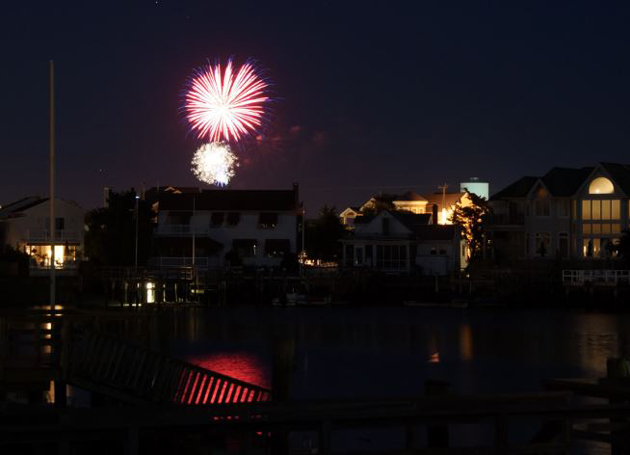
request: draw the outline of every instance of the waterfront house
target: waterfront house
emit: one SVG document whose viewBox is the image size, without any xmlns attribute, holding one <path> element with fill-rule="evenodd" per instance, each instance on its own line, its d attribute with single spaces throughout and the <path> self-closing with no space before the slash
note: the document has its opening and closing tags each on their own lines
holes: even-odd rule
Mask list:
<svg viewBox="0 0 630 455">
<path fill-rule="evenodd" d="M 444 275 L 460 268 L 460 238 L 456 227 L 452 225 L 440 225 L 433 222 L 433 215 L 429 213 L 417 214 L 409 212 L 383 210 L 379 214 L 355 217 L 354 230 L 347 238 L 342 240 L 343 248 L 342 265 L 347 268 L 364 268 L 397 274 L 419 271 L 427 275 Z"/>
<path fill-rule="evenodd" d="M 155 266 L 178 266 L 219 267 L 227 264 L 262 267 L 279 267 L 286 260 L 297 255 L 301 248 L 301 231 L 302 209 L 299 199 L 298 188 L 296 183 L 291 190 L 234 190 L 226 189 L 174 191 L 161 192 L 154 207 L 157 212 L 157 224 L 155 230 L 155 252 L 150 262 Z"/>
<path fill-rule="evenodd" d="M 367 213 L 388 209 L 394 211 L 404 211 L 416 214 L 431 214 L 435 223 L 442 225 L 448 225 L 452 224 L 450 219 L 454 209 L 457 204 L 467 205 L 471 202 L 467 191 L 447 193 L 440 192 L 423 194 L 419 194 L 411 190 L 401 194 L 383 194 L 372 197 L 360 207 L 349 207 L 340 213 L 340 218 L 343 224 L 347 226 L 352 227 L 357 216 Z"/>
<path fill-rule="evenodd" d="M 27 253 L 31 259 L 31 274 L 36 274 L 50 268 L 52 255 L 49 215 L 50 207 L 48 198 L 34 196 L 24 198 L 3 206 L 0 210 L 0 244 Z M 54 237 L 55 267 L 65 274 L 76 274 L 84 250 L 85 210 L 73 202 L 55 198 L 55 228 Z"/>
<path fill-rule="evenodd" d="M 570 259 L 592 259 L 612 257 L 616 256 L 615 247 L 619 242 L 622 232 L 629 228 L 630 208 L 630 165 L 611 163 L 599 163 L 594 166 L 581 168 L 554 168 L 541 177 L 531 176 L 522 177 L 489 198 L 493 215 L 487 230 L 494 257 L 506 260 L 525 258 Z"/>
</svg>

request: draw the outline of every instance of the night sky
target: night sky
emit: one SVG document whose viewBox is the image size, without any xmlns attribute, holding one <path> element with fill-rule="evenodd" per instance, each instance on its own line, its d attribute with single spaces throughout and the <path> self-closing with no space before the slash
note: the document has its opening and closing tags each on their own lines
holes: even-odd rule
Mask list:
<svg viewBox="0 0 630 455">
<path fill-rule="evenodd" d="M 119 190 L 144 185 L 197 185 L 188 164 L 199 142 L 188 132 L 180 108 L 185 83 L 192 70 L 215 58 L 257 59 L 274 83 L 273 118 L 260 142 L 253 142 L 239 152 L 242 164 L 232 182 L 232 188 L 288 188 L 297 181 L 310 216 L 326 202 L 342 208 L 364 202 L 372 193 L 410 189 L 429 193 L 445 180 L 451 187 L 473 175 L 489 181 L 493 192 L 520 176 L 541 174 L 553 166 L 581 167 L 599 161 L 630 162 L 630 5 L 626 2 L 563 1 L 455 2 L 310 2 L 156 1 L 124 2 L 3 2 L 0 8 L 1 94 L 0 113 L 0 205 L 28 195 L 48 193 L 48 59 L 55 59 L 57 83 L 58 195 L 91 208 L 101 203 L 104 184 Z"/>
</svg>

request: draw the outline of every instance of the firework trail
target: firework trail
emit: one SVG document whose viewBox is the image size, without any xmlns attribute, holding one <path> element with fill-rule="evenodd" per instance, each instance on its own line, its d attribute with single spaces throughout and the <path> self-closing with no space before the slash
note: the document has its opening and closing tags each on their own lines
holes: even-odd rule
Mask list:
<svg viewBox="0 0 630 455">
<path fill-rule="evenodd" d="M 271 100 L 267 94 L 269 83 L 260 76 L 259 72 L 252 62 L 248 61 L 237 69 L 231 60 L 228 61 L 224 68 L 219 63 L 202 68 L 196 71 L 189 81 L 189 87 L 185 95 L 185 107 L 186 117 L 192 130 L 197 134 L 198 138 L 214 142 L 221 141 L 235 143 L 239 141 L 244 137 L 257 131 L 261 126 L 266 114 L 266 104 Z"/>
<path fill-rule="evenodd" d="M 213 142 L 211 143 L 202 145 L 194 154 L 191 164 L 194 175 L 201 181 L 219 186 L 223 186 L 228 184 L 230 180 L 235 174 L 235 169 L 238 165 L 238 159 L 232 152 L 228 144 L 223 142 Z"/>
</svg>

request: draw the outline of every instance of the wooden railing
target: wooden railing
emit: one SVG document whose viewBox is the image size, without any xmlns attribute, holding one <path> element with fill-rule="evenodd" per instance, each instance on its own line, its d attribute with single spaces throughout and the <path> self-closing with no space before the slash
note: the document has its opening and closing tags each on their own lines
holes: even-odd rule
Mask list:
<svg viewBox="0 0 630 455">
<path fill-rule="evenodd" d="M 89 333 L 84 335 L 82 340 L 76 343 L 71 358 L 69 370 L 69 382 L 133 403 L 149 402 L 158 403 L 172 403 L 193 405 L 228 404 L 268 401 L 272 398 L 269 390 L 186 362 L 162 355 L 117 339 L 94 333 Z"/>
</svg>

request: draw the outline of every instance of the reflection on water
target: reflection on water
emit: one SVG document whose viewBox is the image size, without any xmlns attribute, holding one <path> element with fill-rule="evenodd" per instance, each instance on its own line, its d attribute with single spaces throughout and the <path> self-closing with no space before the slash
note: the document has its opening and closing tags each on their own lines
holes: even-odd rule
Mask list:
<svg viewBox="0 0 630 455">
<path fill-rule="evenodd" d="M 541 390 L 542 380 L 562 377 L 603 377 L 606 373 L 606 358 L 612 356 L 628 356 L 630 352 L 630 315 L 620 315 L 537 310 L 388 308 L 293 308 L 223 307 L 163 313 L 152 329 L 161 349 L 198 365 L 270 389 L 275 354 L 285 352 L 292 359 L 285 371 L 292 399 L 317 399 L 418 396 L 423 394 L 426 380 L 450 381 L 454 393 L 467 394 L 515 393 Z M 453 439 L 474 444 L 493 437 L 491 429 L 473 425 L 453 428 Z M 364 435 L 350 434 L 344 436 L 348 451 L 377 446 L 377 439 L 371 430 Z M 384 448 L 405 435 L 389 433 L 382 437 Z M 606 453 L 607 447 L 590 447 L 589 454 Z M 534 429 L 529 427 L 519 437 L 531 437 Z M 284 343 L 293 347 L 289 351 L 281 349 Z"/>
<path fill-rule="evenodd" d="M 206 354 L 187 356 L 187 361 L 203 368 L 211 370 L 231 377 L 236 379 L 267 388 L 271 388 L 271 383 L 267 367 L 262 359 L 256 355 L 245 352 L 230 352 L 228 353 Z"/>
<path fill-rule="evenodd" d="M 255 384 L 270 387 L 274 340 L 290 338 L 294 343 L 291 393 L 294 398 L 380 397 L 423 394 L 424 381 L 431 379 L 447 380 L 460 394 L 539 391 L 542 381 L 553 377 L 600 377 L 605 375 L 606 357 L 630 354 L 630 317 L 625 315 L 596 314 L 553 311 L 458 310 L 450 309 L 394 308 L 270 308 L 240 307 L 202 309 L 170 313 L 154 328 L 159 334 L 163 349 L 194 363 Z"/>
</svg>

